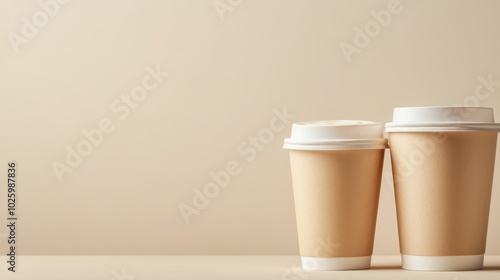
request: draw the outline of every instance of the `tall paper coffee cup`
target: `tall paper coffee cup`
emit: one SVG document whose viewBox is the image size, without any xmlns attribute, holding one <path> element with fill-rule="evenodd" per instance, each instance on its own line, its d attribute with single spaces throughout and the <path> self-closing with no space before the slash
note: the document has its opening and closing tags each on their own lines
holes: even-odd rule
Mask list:
<svg viewBox="0 0 500 280">
<path fill-rule="evenodd" d="M 369 268 L 372 254 L 383 161 L 387 140 L 382 137 L 382 126 L 378 123 L 363 121 L 321 121 L 313 122 L 297 123 L 293 125 L 291 138 L 286 139 L 284 148 L 289 149 L 300 251 L 303 268 L 311 270 L 340 270 Z"/>
<path fill-rule="evenodd" d="M 400 246 L 402 256 L 403 268 L 413 270 L 468 270 L 479 269 L 483 267 L 493 175 L 497 137 L 500 125 L 494 123 L 493 111 L 489 108 L 439 107 L 418 107 L 416 108 L 396 108 L 393 122 L 386 125 L 391 150 Z"/>
</svg>

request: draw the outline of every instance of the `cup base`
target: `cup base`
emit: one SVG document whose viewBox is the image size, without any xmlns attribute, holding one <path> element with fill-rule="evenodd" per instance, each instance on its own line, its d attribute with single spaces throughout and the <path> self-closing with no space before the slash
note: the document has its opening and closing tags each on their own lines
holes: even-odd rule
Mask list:
<svg viewBox="0 0 500 280">
<path fill-rule="evenodd" d="M 353 257 L 345 257 L 323 258 L 307 257 L 301 256 L 302 269 L 307 270 L 316 270 L 320 271 L 337 270 L 353 270 L 366 269 L 370 268 L 371 260 L 371 256 Z"/>
<path fill-rule="evenodd" d="M 424 256 L 408 255 L 402 254 L 402 268 L 408 270 L 433 271 L 455 271 L 474 270 L 478 270 L 483 269 L 484 254 L 478 255 L 447 256 Z"/>
</svg>

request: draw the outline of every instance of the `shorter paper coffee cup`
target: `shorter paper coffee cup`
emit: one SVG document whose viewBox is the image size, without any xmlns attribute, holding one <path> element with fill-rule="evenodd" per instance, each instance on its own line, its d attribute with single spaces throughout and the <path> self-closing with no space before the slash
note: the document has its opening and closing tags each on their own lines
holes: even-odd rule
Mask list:
<svg viewBox="0 0 500 280">
<path fill-rule="evenodd" d="M 284 148 L 290 150 L 290 157 L 301 261 L 303 269 L 312 270 L 345 270 L 369 268 L 372 254 L 384 151 L 387 146 L 387 140 L 382 137 L 382 124 L 365 121 L 343 121 L 322 121 L 297 123 L 292 126 L 292 137 L 285 140 Z"/>
</svg>

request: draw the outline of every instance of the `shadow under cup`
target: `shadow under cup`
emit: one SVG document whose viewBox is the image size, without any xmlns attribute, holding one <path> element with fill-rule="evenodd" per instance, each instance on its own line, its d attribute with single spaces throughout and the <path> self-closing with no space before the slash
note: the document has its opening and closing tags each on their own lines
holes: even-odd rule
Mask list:
<svg viewBox="0 0 500 280">
<path fill-rule="evenodd" d="M 324 121 L 293 124 L 291 138 L 285 140 L 285 148 L 289 149 L 300 253 L 303 268 L 310 270 L 344 270 L 369 268 L 371 263 L 384 155 L 387 140 L 382 138 L 382 128 L 380 124 L 369 122 L 351 123 L 354 121 Z"/>
</svg>

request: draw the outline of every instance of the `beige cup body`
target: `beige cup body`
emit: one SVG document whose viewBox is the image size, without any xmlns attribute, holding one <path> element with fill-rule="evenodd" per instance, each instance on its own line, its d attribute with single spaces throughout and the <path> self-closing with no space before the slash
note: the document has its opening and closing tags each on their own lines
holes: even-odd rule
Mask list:
<svg viewBox="0 0 500 280">
<path fill-rule="evenodd" d="M 314 151 L 290 150 L 290 156 L 296 214 L 300 252 L 301 256 L 320 258 L 355 257 L 372 255 L 381 179 L 384 150 L 350 150 Z"/>
<path fill-rule="evenodd" d="M 400 247 L 402 255 L 433 256 L 459 256 L 484 254 L 485 250 L 497 138 L 497 132 L 482 132 L 465 131 L 461 132 L 389 132 L 389 140 L 394 180 Z"/>
</svg>

